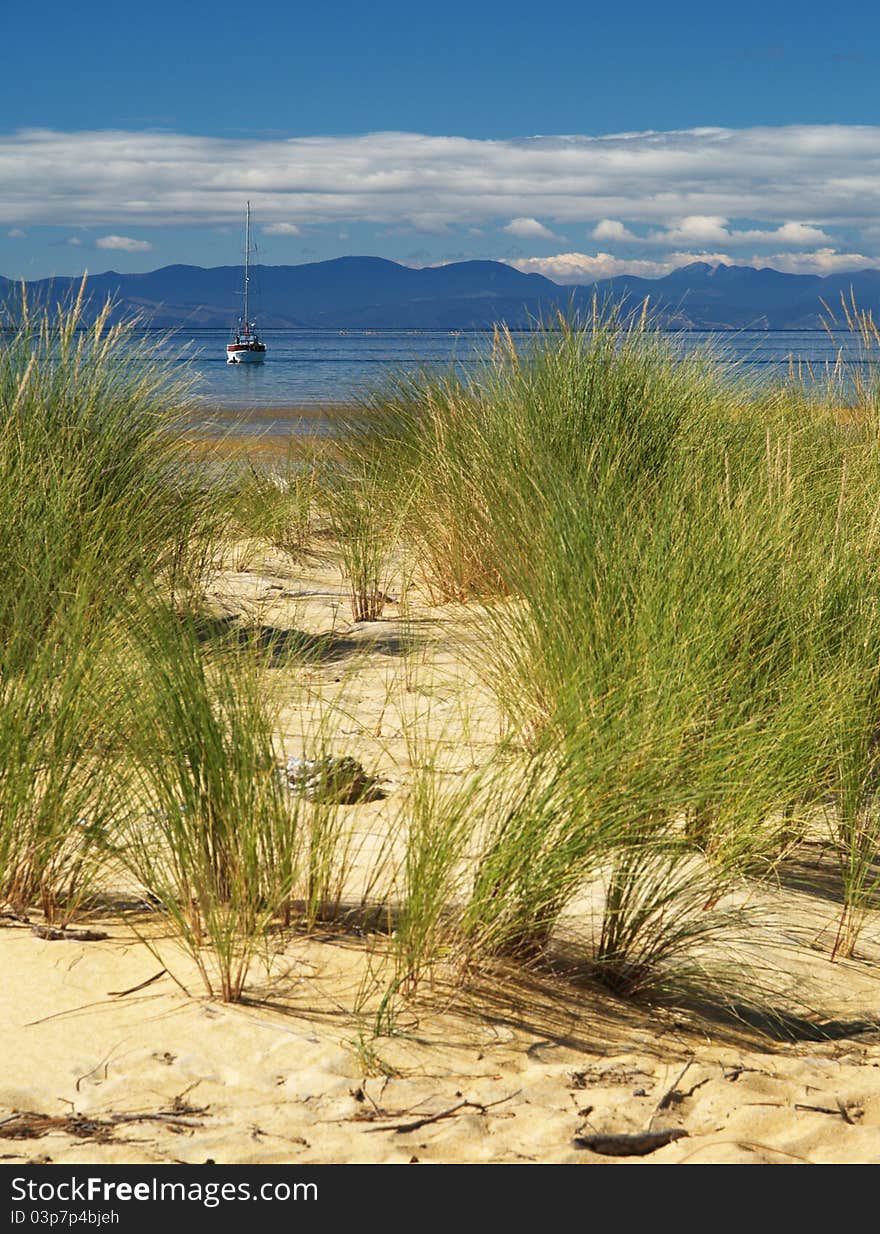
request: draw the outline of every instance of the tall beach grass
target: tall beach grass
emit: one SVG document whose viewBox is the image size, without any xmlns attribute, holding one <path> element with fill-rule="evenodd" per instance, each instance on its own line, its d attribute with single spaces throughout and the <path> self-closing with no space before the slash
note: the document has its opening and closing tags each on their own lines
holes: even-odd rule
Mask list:
<svg viewBox="0 0 880 1234">
<path fill-rule="evenodd" d="M 0 556 L 0 744 L 3 750 L 0 796 L 0 895 L 21 912 L 36 904 L 52 919 L 66 919 L 81 900 L 98 865 L 116 805 L 109 775 L 117 752 L 112 737 L 114 699 L 103 668 L 106 643 L 120 606 L 148 580 L 159 581 L 168 594 L 196 587 L 204 545 L 213 533 L 216 502 L 187 465 L 177 431 L 187 390 L 153 351 L 138 340 L 133 326 L 111 325 L 108 305 L 87 328 L 83 323 L 84 286 L 77 300 L 56 315 L 31 311 L 22 295 L 17 318 L 0 341 L 0 525 L 3 529 L 3 552 Z"/>
<path fill-rule="evenodd" d="M 379 399 L 347 447 L 392 489 L 412 491 L 402 531 L 431 597 L 479 601 L 478 619 L 489 632 L 474 661 L 518 732 L 539 759 L 547 749 L 565 750 L 566 803 L 513 810 L 480 861 L 467 929 L 490 940 L 507 914 L 536 924 L 511 930 L 540 949 L 576 891 L 577 872 L 606 861 L 605 915 L 592 958 L 619 986 L 646 987 L 645 954 L 660 968 L 676 950 L 657 941 L 663 930 L 673 937 L 677 901 L 693 918 L 695 884 L 707 913 L 740 878 L 768 874 L 807 826 L 828 817 L 845 887 L 837 951 L 852 951 L 860 912 L 873 891 L 880 624 L 877 619 L 878 421 L 871 380 L 847 388 L 845 409 L 837 375 L 823 397 L 796 382 L 761 389 L 706 349 L 683 350 L 645 316 L 597 309 L 589 321 L 553 323 L 520 349 L 500 331 L 493 357 L 469 376 L 424 374 L 400 382 Z M 557 831 L 565 816 L 579 822 Z"/>
<path fill-rule="evenodd" d="M 481 965 L 567 963 L 622 996 L 670 997 L 703 983 L 725 999 L 733 988 L 710 954 L 749 922 L 743 889 L 771 882 L 791 848 L 818 830 L 836 855 L 844 896 L 827 951 L 835 957 L 856 953 L 861 925 L 876 903 L 880 708 L 880 420 L 869 365 L 853 388 L 835 374 L 822 395 L 797 380 L 761 389 L 706 349 L 684 350 L 640 312 L 604 311 L 537 330 L 522 349 L 500 328 L 492 356 L 468 378 L 449 372 L 400 379 L 357 420 L 326 469 L 257 470 L 222 491 L 194 467 L 176 430 L 187 392 L 106 313 L 84 330 L 79 302 L 58 318 L 27 313 L 0 349 L 0 515 L 9 547 L 0 564 L 0 894 L 10 910 L 68 924 L 111 862 L 122 862 L 191 957 L 209 994 L 242 1000 L 257 960 L 333 915 L 351 898 L 355 830 L 340 805 L 299 800 L 281 782 L 268 662 L 256 646 L 211 645 L 200 617 L 201 583 L 222 535 L 233 523 L 300 566 L 319 514 L 330 537 L 319 548 L 342 566 L 355 622 L 381 618 L 394 576 L 405 580 L 404 628 L 412 625 L 412 582 L 429 601 L 456 603 L 477 632 L 467 642 L 471 667 L 502 713 L 510 735 L 456 786 L 443 780 L 430 743 L 407 732 L 413 772 L 394 816 L 397 831 L 364 873 L 360 909 L 385 912 L 392 977 L 383 1006 L 419 991 L 438 964 L 463 981 Z M 416 668 L 406 664 L 407 697 L 417 693 Z M 299 673 L 296 656 L 271 672 Z"/>
</svg>

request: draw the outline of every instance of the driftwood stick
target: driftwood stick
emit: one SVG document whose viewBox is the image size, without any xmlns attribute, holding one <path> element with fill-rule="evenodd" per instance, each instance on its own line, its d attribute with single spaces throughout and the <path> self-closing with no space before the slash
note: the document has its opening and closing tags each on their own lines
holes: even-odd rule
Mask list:
<svg viewBox="0 0 880 1234">
<path fill-rule="evenodd" d="M 855 1121 L 851 1116 L 846 1106 L 837 1098 L 837 1103 L 835 1108 L 801 1103 L 795 1103 L 793 1107 L 796 1111 L 816 1112 L 829 1115 L 842 1117 L 844 1121 L 850 1125 L 856 1125 Z"/>
<path fill-rule="evenodd" d="M 0 1139 L 38 1139 L 52 1132 L 60 1132 L 80 1138 L 107 1138 L 118 1125 L 145 1122 L 156 1122 L 174 1128 L 196 1129 L 205 1125 L 193 1117 L 206 1113 L 209 1107 L 197 1108 L 192 1107 L 178 1111 L 168 1110 L 153 1112 L 111 1114 L 107 1118 L 85 1116 L 74 1113 L 57 1116 L 44 1114 L 33 1111 L 20 1111 L 0 1120 Z"/>
<path fill-rule="evenodd" d="M 32 933 L 38 937 L 48 941 L 102 941 L 110 938 L 109 934 L 103 931 L 84 929 L 56 928 L 46 925 L 32 925 Z"/>
<path fill-rule="evenodd" d="M 475 1108 L 485 1113 L 484 1106 L 465 1100 L 452 1107 L 432 1115 L 423 1117 L 407 1123 L 395 1124 L 381 1128 L 375 1128 L 371 1130 L 394 1131 L 397 1135 L 420 1129 L 423 1127 L 453 1116 L 461 1110 L 467 1108 Z"/>
</svg>

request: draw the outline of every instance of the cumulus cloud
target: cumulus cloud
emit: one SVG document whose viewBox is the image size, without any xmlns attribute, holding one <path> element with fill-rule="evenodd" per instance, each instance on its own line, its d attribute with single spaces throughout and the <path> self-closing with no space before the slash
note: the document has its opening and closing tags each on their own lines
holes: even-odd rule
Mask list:
<svg viewBox="0 0 880 1234">
<path fill-rule="evenodd" d="M 771 234 L 771 238 L 780 242 L 796 244 L 820 244 L 827 243 L 829 239 L 828 235 L 819 228 L 804 223 L 794 222 L 786 222 Z"/>
<path fill-rule="evenodd" d="M 26 232 L 20 228 L 14 227 L 7 232 L 8 238 L 18 239 L 26 237 Z"/>
<path fill-rule="evenodd" d="M 593 238 L 602 241 L 610 241 L 626 243 L 639 240 L 621 221 L 612 219 L 601 219 L 591 231 Z"/>
<path fill-rule="evenodd" d="M 714 216 L 688 216 L 661 231 L 654 231 L 646 239 L 653 244 L 745 244 L 749 243 L 794 245 L 815 244 L 829 244 L 830 238 L 822 229 L 807 223 L 788 221 L 774 229 L 751 228 L 742 230 L 730 229 L 726 218 Z"/>
<path fill-rule="evenodd" d="M 278 222 L 262 228 L 263 233 L 267 235 L 279 236 L 300 236 L 302 233 L 301 228 L 294 224 L 286 222 Z"/>
<path fill-rule="evenodd" d="M 506 233 L 522 239 L 542 239 L 553 240 L 557 239 L 553 232 L 535 218 L 522 217 L 513 219 L 501 229 Z"/>
<path fill-rule="evenodd" d="M 700 215 L 684 217 L 678 224 L 669 228 L 657 237 L 656 233 L 652 238 L 661 240 L 665 243 L 679 244 L 714 245 L 727 243 L 732 237 L 726 225 L 727 221 L 724 217 Z"/>
<path fill-rule="evenodd" d="M 107 235 L 97 239 L 95 243 L 98 249 L 111 250 L 118 250 L 128 252 L 144 252 L 151 251 L 153 247 L 150 242 L 119 235 Z"/>
</svg>

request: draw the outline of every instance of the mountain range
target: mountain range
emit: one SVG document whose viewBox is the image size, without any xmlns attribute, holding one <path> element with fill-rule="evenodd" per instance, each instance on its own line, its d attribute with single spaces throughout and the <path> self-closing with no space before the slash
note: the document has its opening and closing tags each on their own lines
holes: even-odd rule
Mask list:
<svg viewBox="0 0 880 1234">
<path fill-rule="evenodd" d="M 839 314 L 841 296 L 853 296 L 859 308 L 870 310 L 880 320 L 880 270 L 870 269 L 826 276 L 790 274 L 771 269 L 692 263 L 657 279 L 623 276 L 589 285 L 562 286 L 538 274 L 525 274 L 502 262 L 470 261 L 418 269 L 377 257 L 347 257 L 291 266 L 259 266 L 251 268 L 252 312 L 262 328 L 405 329 L 480 329 L 504 320 L 511 328 L 524 328 L 561 310 L 587 311 L 593 301 L 621 300 L 635 308 L 647 297 L 657 323 L 683 329 L 817 329 L 827 315 L 822 302 Z M 172 265 L 147 273 L 123 274 L 111 271 L 88 277 L 88 317 L 111 297 L 116 318 L 138 315 L 148 324 L 164 328 L 231 327 L 240 311 L 243 268 Z M 77 294 L 79 278 L 57 278 L 26 283 L 30 304 L 61 304 Z M 0 302 L 14 318 L 22 285 L 0 276 Z"/>
</svg>

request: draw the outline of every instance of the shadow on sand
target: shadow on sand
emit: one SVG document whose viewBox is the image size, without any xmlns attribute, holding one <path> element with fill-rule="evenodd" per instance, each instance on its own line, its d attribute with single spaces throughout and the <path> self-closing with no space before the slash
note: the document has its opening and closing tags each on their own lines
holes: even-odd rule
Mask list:
<svg viewBox="0 0 880 1234">
<path fill-rule="evenodd" d="M 292 660 L 333 663 L 367 651 L 375 651 L 380 654 L 395 657 L 411 654 L 424 644 L 424 637 L 411 633 L 404 634 L 392 628 L 378 629 L 383 623 L 370 623 L 370 629 L 357 637 L 347 634 L 328 634 L 314 635 L 298 629 L 243 623 L 238 616 L 203 617 L 197 619 L 196 628 L 199 640 L 264 652 L 272 668 L 282 666 Z"/>
</svg>

